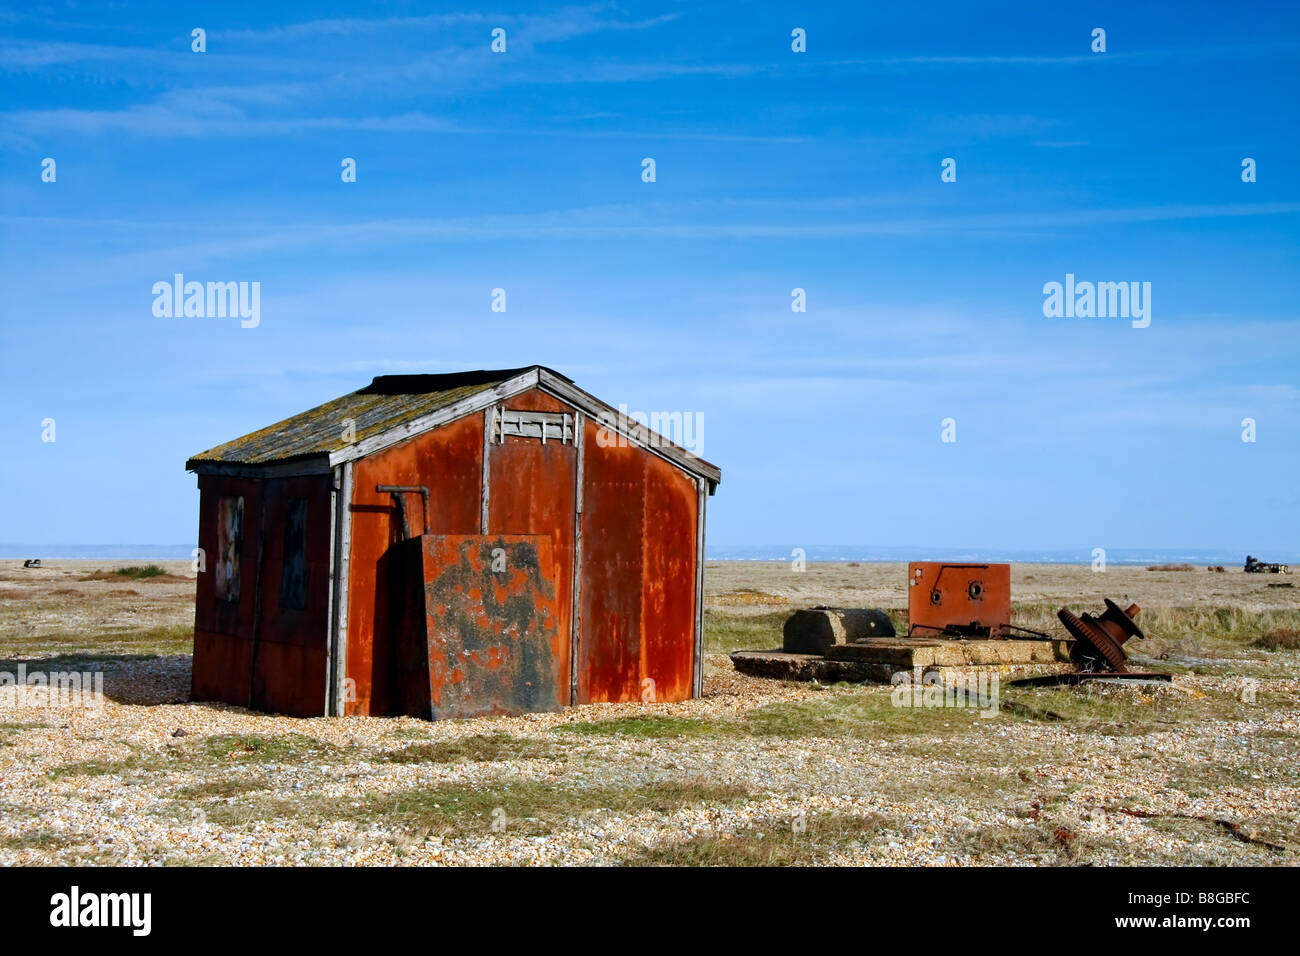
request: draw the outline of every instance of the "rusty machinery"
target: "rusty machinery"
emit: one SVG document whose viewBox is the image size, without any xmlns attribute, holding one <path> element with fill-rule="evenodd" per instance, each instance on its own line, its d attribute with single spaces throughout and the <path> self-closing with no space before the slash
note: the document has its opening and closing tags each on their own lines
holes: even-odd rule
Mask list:
<svg viewBox="0 0 1300 956">
<path fill-rule="evenodd" d="M 1057 616 L 1074 639 L 1071 655 L 1084 671 L 1109 671 L 1121 674 L 1129 673 L 1125 663 L 1127 657 L 1123 646 L 1131 636 L 1142 640 L 1145 636 L 1134 620 L 1141 608 L 1134 604 L 1123 610 L 1113 601 L 1106 597 L 1105 602 L 1106 609 L 1098 618 L 1086 612 L 1080 617 L 1062 607 Z"/>
<path fill-rule="evenodd" d="M 1052 640 L 1051 635 L 1010 624 L 1010 565 L 943 562 L 913 562 L 909 564 L 908 637 L 931 635 L 949 638 L 964 639 L 1027 637 Z M 1124 609 L 1106 597 L 1104 611 L 1096 616 L 1085 612 L 1079 617 L 1063 607 L 1057 615 L 1072 640 L 1071 657 L 1079 666 L 1078 674 L 1029 679 L 1024 682 L 1068 683 L 1104 677 L 1169 680 L 1169 675 L 1156 672 L 1139 672 L 1128 670 L 1124 645 L 1131 638 L 1145 638 L 1134 619 L 1141 610 L 1135 603 Z"/>
<path fill-rule="evenodd" d="M 959 638 L 1007 637 L 1011 631 L 1010 564 L 980 564 L 937 562 L 911 562 L 909 566 L 908 614 L 909 618 L 909 636 L 915 636 L 918 631 Z"/>
<path fill-rule="evenodd" d="M 1245 573 L 1273 573 L 1290 574 L 1289 566 L 1283 564 L 1263 562 L 1248 554 L 1245 562 L 1244 569 Z"/>
</svg>

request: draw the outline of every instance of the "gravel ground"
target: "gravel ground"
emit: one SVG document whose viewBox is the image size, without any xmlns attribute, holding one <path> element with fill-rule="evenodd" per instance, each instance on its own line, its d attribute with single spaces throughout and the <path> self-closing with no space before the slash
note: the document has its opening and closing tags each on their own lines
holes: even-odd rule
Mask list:
<svg viewBox="0 0 1300 956">
<path fill-rule="evenodd" d="M 970 711 L 890 709 L 890 688 L 780 683 L 737 675 L 722 654 L 707 658 L 705 698 L 676 704 L 589 705 L 554 714 L 432 723 L 405 718 L 286 718 L 188 701 L 189 656 L 109 656 L 80 665 L 104 672 L 107 700 L 100 709 L 50 707 L 31 697 L 0 706 L 0 864 L 439 865 L 808 862 L 825 865 L 1100 864 L 1294 864 L 1300 816 L 1300 682 L 1294 650 L 1260 656 L 1249 691 L 1236 674 L 1184 673 L 1169 687 L 1026 692 L 1003 689 L 1041 714 L 980 719 Z M 9 668 L 20 656 L 31 668 L 63 647 L 58 641 L 42 652 L 37 641 L 107 619 L 112 635 L 177 623 L 189 583 L 88 581 L 66 586 L 67 611 L 46 611 L 13 594 L 0 595 L 0 634 Z M 709 571 L 711 604 L 738 590 L 788 588 L 788 600 L 805 605 L 837 594 L 872 595 L 882 607 L 897 599 L 879 565 L 864 583 L 843 567 L 794 587 L 769 569 L 733 565 Z M 2 562 L 0 589 L 47 588 Z M 1078 592 L 1091 583 L 1086 569 L 1070 569 L 1042 590 L 1047 598 L 1073 573 Z M 1282 601 L 1244 581 L 1237 601 Z M 49 571 L 60 584 L 86 571 L 65 561 Z M 100 604 L 96 591 L 136 590 Z M 134 626 L 117 602 L 137 602 Z M 1143 572 L 1129 571 L 1139 601 Z"/>
</svg>

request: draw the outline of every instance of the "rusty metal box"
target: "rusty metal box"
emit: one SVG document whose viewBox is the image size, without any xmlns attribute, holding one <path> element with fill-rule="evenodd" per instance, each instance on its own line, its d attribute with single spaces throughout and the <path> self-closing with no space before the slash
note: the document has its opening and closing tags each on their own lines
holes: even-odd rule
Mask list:
<svg viewBox="0 0 1300 956">
<path fill-rule="evenodd" d="M 430 719 L 438 719 L 559 710 L 567 700 L 568 674 L 562 674 L 558 608 L 551 540 L 548 535 L 424 535 L 405 540 L 390 548 L 390 580 L 396 628 L 394 640 L 400 713 Z"/>
<path fill-rule="evenodd" d="M 1010 626 L 1010 565 L 939 562 L 911 562 L 908 568 L 909 636 L 946 635 L 955 637 L 1006 636 Z"/>
</svg>

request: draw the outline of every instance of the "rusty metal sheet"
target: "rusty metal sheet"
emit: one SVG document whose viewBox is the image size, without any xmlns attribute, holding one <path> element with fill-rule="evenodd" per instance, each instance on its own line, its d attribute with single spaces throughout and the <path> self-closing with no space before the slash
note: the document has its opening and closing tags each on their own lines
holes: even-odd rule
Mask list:
<svg viewBox="0 0 1300 956">
<path fill-rule="evenodd" d="M 328 663 L 327 642 L 330 548 L 330 483 L 327 475 L 266 480 L 264 487 L 262 514 L 267 526 L 261 537 L 262 557 L 261 601 L 256 611 L 250 702 L 254 709 L 300 716 L 316 716 L 324 714 Z M 286 580 L 294 585 L 286 590 Z"/>
<path fill-rule="evenodd" d="M 256 665 L 253 670 L 250 699 L 255 710 L 301 717 L 321 716 L 324 712 L 327 668 L 327 659 L 323 647 L 310 647 L 288 643 L 262 640 L 257 644 Z"/>
<path fill-rule="evenodd" d="M 203 475 L 201 483 L 199 546 L 206 552 L 206 569 L 199 574 L 195 610 L 196 633 L 191 692 L 193 700 L 215 700 L 300 716 L 319 715 L 324 709 L 328 599 L 330 488 L 327 476 L 264 480 Z M 286 606 L 282 599 L 285 544 L 290 510 L 298 511 L 301 552 L 295 565 L 303 607 Z M 223 568 L 236 578 L 223 589 L 232 599 L 223 599 L 218 582 Z M 231 501 L 242 501 L 242 506 L 231 508 Z"/>
<path fill-rule="evenodd" d="M 257 528 L 261 520 L 262 482 L 253 479 L 209 476 L 199 478 L 200 498 L 199 547 L 204 551 L 206 567 L 198 576 L 195 611 L 195 628 L 199 630 L 251 638 L 255 589 L 253 576 L 256 564 Z M 220 520 L 221 499 L 243 498 L 241 539 L 238 557 L 239 574 L 238 601 L 221 600 L 218 596 L 216 566 L 221 549 Z"/>
<path fill-rule="evenodd" d="M 256 529 L 261 521 L 262 505 L 262 485 L 258 481 L 242 478 L 203 476 L 199 478 L 200 496 L 199 546 L 204 552 L 205 568 L 199 573 L 196 588 L 194 627 L 195 635 L 191 681 L 191 699 L 201 701 L 220 701 L 245 706 L 248 700 L 255 607 Z M 222 499 L 242 499 L 239 551 L 231 562 L 231 569 L 238 568 L 238 600 L 226 600 L 218 595 L 216 567 L 220 547 Z"/>
<path fill-rule="evenodd" d="M 909 635 L 920 636 L 943 633 L 953 636 L 1006 636 L 1011 625 L 1010 564 L 982 564 L 947 562 L 911 562 L 908 569 L 908 595 Z"/>
<path fill-rule="evenodd" d="M 568 675 L 570 663 L 575 517 L 576 448 L 571 438 L 568 442 L 550 440 L 544 444 L 538 438 L 507 436 L 503 442 L 491 446 L 489 453 L 490 486 L 488 531 L 492 533 L 549 535 L 551 542 L 557 594 L 568 597 L 557 606 L 558 630 L 561 637 L 560 667 Z M 540 391 L 534 390 L 513 398 L 506 404 L 508 408 L 574 414 L 573 409 Z"/>
<path fill-rule="evenodd" d="M 532 388 L 508 399 L 505 404 L 508 408 L 525 410 L 575 414 L 575 409 L 557 398 L 537 388 Z"/>
<path fill-rule="evenodd" d="M 579 702 L 611 702 L 650 699 L 665 701 L 689 699 L 693 688 L 695 633 L 695 574 L 698 496 L 695 483 L 671 464 L 636 446 L 601 441 L 599 423 L 586 421 L 584 441 L 582 537 L 583 545 L 579 662 Z"/>
<path fill-rule="evenodd" d="M 557 591 L 549 537 L 540 535 L 423 535 L 392 548 L 393 605 L 403 612 L 395 634 L 400 713 L 432 719 L 559 710 L 567 698 L 567 672 L 560 668 L 562 638 L 558 629 L 557 608 L 563 603 Z"/>
<path fill-rule="evenodd" d="M 266 526 L 263 542 L 263 577 L 259 642 L 282 643 L 317 648 L 324 654 L 328 619 L 331 490 L 328 475 L 266 480 L 263 494 L 263 516 Z"/>
<path fill-rule="evenodd" d="M 641 672 L 640 652 L 643 566 L 645 459 L 647 453 L 633 446 L 604 445 L 598 440 L 599 426 L 588 418 L 584 438 L 582 539 L 583 543 L 579 657 L 579 703 L 639 700 Z"/>
<path fill-rule="evenodd" d="M 418 497 L 409 504 L 412 527 L 439 534 L 473 534 L 479 532 L 484 415 L 480 413 L 462 418 L 356 462 L 354 470 L 348 607 L 347 674 L 354 699 L 346 702 L 346 713 L 378 716 L 394 712 L 396 704 L 388 602 L 388 550 L 402 539 L 400 521 L 390 496 L 375 490 L 379 485 L 426 486 L 430 489 L 430 515 L 416 516 L 422 507 Z"/>
<path fill-rule="evenodd" d="M 694 637 L 695 579 L 698 490 L 694 480 L 666 461 L 648 453 L 643 453 L 645 469 L 643 554 L 640 673 L 639 692 L 642 700 L 677 701 L 691 698 L 693 688 L 695 641 Z"/>
<path fill-rule="evenodd" d="M 242 706 L 247 704 L 251 671 L 252 639 L 196 629 L 192 662 L 191 699 L 197 701 L 216 701 Z"/>
</svg>

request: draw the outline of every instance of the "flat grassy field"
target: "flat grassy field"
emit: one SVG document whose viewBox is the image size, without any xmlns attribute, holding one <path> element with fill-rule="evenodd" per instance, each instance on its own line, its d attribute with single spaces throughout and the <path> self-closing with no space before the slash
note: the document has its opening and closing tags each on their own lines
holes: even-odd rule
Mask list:
<svg viewBox="0 0 1300 956">
<path fill-rule="evenodd" d="M 1001 688 L 997 715 L 982 718 L 977 709 L 896 707 L 889 687 L 769 681 L 735 674 L 725 652 L 779 646 L 781 623 L 791 610 L 816 604 L 883 607 L 905 620 L 906 567 L 898 564 L 814 565 L 797 574 L 786 564 L 710 563 L 707 574 L 705 698 L 676 704 L 589 705 L 551 714 L 432 723 L 406 718 L 289 718 L 188 701 L 194 579 L 187 563 L 47 561 L 38 571 L 0 560 L 0 671 L 102 671 L 107 700 L 101 710 L 52 706 L 23 695 L 0 705 L 0 864 L 603 864 L 657 865 L 1284 864 L 1300 860 L 1300 588 L 1278 587 L 1294 577 L 1183 570 L 1014 565 L 1014 623 L 1059 632 L 1055 609 L 1100 610 L 1102 596 L 1138 603 L 1148 640 L 1132 647 L 1140 665 L 1176 675 L 1170 687 Z"/>
</svg>

